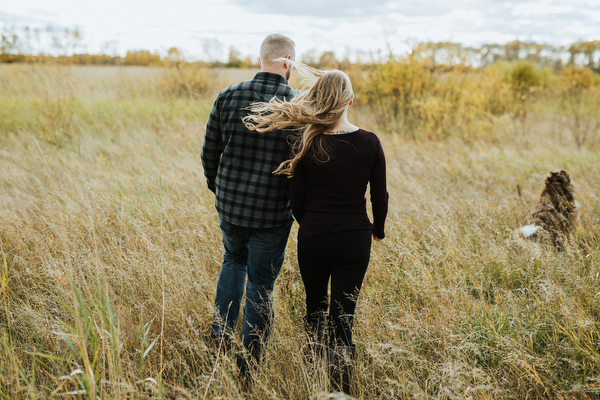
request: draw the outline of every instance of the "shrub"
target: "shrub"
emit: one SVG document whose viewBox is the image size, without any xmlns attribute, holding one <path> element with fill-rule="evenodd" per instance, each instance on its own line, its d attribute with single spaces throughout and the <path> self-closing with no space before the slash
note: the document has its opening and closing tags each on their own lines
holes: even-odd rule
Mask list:
<svg viewBox="0 0 600 400">
<path fill-rule="evenodd" d="M 480 135 L 482 131 L 482 122 L 486 123 L 498 115 L 505 113 L 508 107 L 508 86 L 496 70 L 474 71 L 463 67 L 447 68 L 443 70 L 434 69 L 427 61 L 420 61 L 411 56 L 406 58 L 390 58 L 385 63 L 372 65 L 360 73 L 355 72 L 352 78 L 358 100 L 370 109 L 381 129 L 387 131 L 400 131 L 411 137 L 424 137 L 439 139 L 455 136 L 466 138 Z"/>
<path fill-rule="evenodd" d="M 593 141 L 600 130 L 600 121 L 598 117 L 598 103 L 600 100 L 600 94 L 596 87 L 596 80 L 593 73 L 590 69 L 569 65 L 560 72 L 560 89 L 561 107 L 566 117 L 567 126 L 573 137 L 577 146 L 580 147 Z"/>
<path fill-rule="evenodd" d="M 515 121 L 519 120 L 524 124 L 532 101 L 535 93 L 542 85 L 544 81 L 544 75 L 547 71 L 542 70 L 538 65 L 528 60 L 519 60 L 509 63 L 500 63 L 499 68 L 504 71 L 504 76 L 505 82 L 509 85 L 512 92 L 513 100 L 510 104 L 509 110 Z"/>
<path fill-rule="evenodd" d="M 182 97 L 203 97 L 211 94 L 220 86 L 217 81 L 216 74 L 207 68 L 190 65 L 181 66 L 179 65 L 174 68 L 166 69 L 160 81 L 159 86 L 161 92 L 167 96 Z"/>
<path fill-rule="evenodd" d="M 360 101 L 368 106 L 376 115 L 379 124 L 386 125 L 391 121 L 398 123 L 412 133 L 417 129 L 416 123 L 419 115 L 423 113 L 422 104 L 434 83 L 432 76 L 425 62 L 418 61 L 411 57 L 404 59 L 390 57 L 386 63 L 376 65 L 358 76 L 358 80 L 355 84 L 355 91 Z"/>
</svg>

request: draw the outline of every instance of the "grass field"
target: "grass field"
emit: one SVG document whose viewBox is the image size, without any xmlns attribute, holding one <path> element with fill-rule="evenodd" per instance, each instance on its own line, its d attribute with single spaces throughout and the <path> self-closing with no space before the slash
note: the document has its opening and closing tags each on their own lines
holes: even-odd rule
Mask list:
<svg viewBox="0 0 600 400">
<path fill-rule="evenodd" d="M 253 75 L 253 71 L 205 75 L 211 84 L 200 94 L 176 95 L 174 72 L 147 68 L 88 68 L 14 65 L 0 67 L 0 399 L 88 398 L 99 399 L 315 399 L 328 398 L 325 366 L 310 370 L 304 362 L 303 289 L 296 262 L 294 227 L 282 273 L 276 284 L 276 320 L 265 363 L 250 394 L 240 394 L 232 355 L 210 350 L 208 329 L 212 316 L 212 303 L 223 250 L 212 194 L 206 187 L 199 157 L 205 125 L 214 97 L 222 86 Z M 596 147 L 576 147 L 554 115 L 531 113 L 525 129 L 514 130 L 510 120 L 499 119 L 483 138 L 466 142 L 450 138 L 444 141 L 414 140 L 399 132 L 380 133 L 387 159 L 390 200 L 386 240 L 374 244 L 370 265 L 359 300 L 355 326 L 357 357 L 354 386 L 357 399 L 477 399 L 598 398 L 600 394 L 600 199 L 600 155 Z M 524 245 L 511 234 L 535 204 L 548 169 L 568 169 L 575 185 L 581 214 L 580 224 L 565 252 Z M 350 120 L 366 129 L 382 132 L 368 108 L 352 107 Z"/>
</svg>

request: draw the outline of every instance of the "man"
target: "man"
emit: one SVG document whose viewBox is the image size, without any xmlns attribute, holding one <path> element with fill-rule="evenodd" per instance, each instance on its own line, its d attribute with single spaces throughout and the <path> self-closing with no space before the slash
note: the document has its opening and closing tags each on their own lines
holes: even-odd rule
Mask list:
<svg viewBox="0 0 600 400">
<path fill-rule="evenodd" d="M 246 301 L 243 320 L 242 343 L 252 358 L 240 357 L 239 362 L 242 383 L 250 378 L 248 364 L 249 360 L 255 365 L 260 363 L 262 348 L 269 336 L 273 317 L 272 298 L 273 286 L 281 268 L 292 222 L 291 212 L 289 206 L 288 181 L 286 177 L 272 174 L 281 162 L 290 157 L 289 132 L 279 131 L 259 133 L 248 130 L 241 120 L 249 112 L 245 109 L 250 103 L 268 101 L 275 97 L 289 100 L 296 92 L 287 85 L 293 67 L 290 62 L 274 60 L 279 58 L 295 60 L 295 46 L 293 41 L 284 35 L 273 34 L 266 37 L 261 45 L 259 60 L 261 71 L 251 80 L 228 87 L 218 95 L 208 120 L 201 156 L 204 171 L 209 189 L 216 194 L 215 206 L 218 212 L 225 250 L 222 267 L 218 281 L 215 302 L 215 314 L 211 328 L 211 334 L 216 343 L 228 344 L 235 330 L 246 281 Z"/>
</svg>

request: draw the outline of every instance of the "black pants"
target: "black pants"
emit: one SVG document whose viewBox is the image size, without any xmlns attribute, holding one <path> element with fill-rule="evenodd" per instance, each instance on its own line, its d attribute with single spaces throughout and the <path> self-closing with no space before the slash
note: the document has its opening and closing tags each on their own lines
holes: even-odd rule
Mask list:
<svg viewBox="0 0 600 400">
<path fill-rule="evenodd" d="M 305 288 L 307 313 L 305 321 L 309 330 L 323 340 L 325 333 L 329 334 L 328 342 L 348 346 L 352 345 L 352 327 L 357 298 L 369 263 L 371 243 L 371 230 L 361 230 L 326 234 L 298 241 L 298 259 L 301 274 Z M 328 287 L 331 279 L 331 298 L 328 300 Z"/>
</svg>

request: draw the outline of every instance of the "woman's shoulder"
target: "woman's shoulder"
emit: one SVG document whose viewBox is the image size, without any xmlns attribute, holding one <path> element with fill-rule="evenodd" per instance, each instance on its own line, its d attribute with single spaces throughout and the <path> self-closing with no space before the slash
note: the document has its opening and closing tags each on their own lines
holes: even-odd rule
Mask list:
<svg viewBox="0 0 600 400">
<path fill-rule="evenodd" d="M 355 132 L 359 135 L 367 140 L 378 143 L 380 142 L 379 138 L 377 134 L 371 131 L 361 128 L 360 128 Z"/>
<path fill-rule="evenodd" d="M 360 137 L 361 148 L 365 149 L 369 149 L 368 152 L 370 155 L 377 157 L 384 152 L 382 144 L 377 134 L 371 131 L 360 128 L 356 133 L 358 134 L 357 137 Z"/>
<path fill-rule="evenodd" d="M 373 132 L 366 129 L 362 128 L 359 127 L 356 132 L 357 133 L 367 136 L 373 136 L 377 137 L 377 134 Z"/>
</svg>

